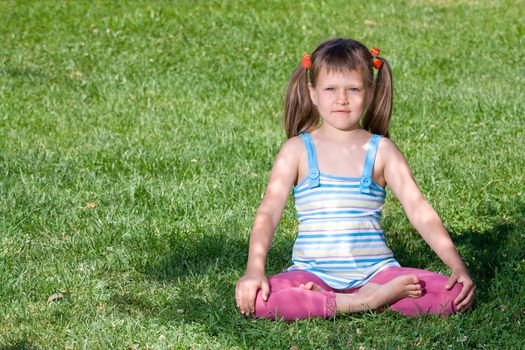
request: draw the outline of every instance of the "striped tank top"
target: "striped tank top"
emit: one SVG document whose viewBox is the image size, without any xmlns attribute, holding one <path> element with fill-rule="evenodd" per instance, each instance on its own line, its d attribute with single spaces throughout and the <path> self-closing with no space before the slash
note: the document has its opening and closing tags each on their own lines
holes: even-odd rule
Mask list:
<svg viewBox="0 0 525 350">
<path fill-rule="evenodd" d="M 386 194 L 384 189 L 372 181 L 372 174 L 377 148 L 381 135 L 372 135 L 368 144 L 362 176 L 358 178 L 342 177 L 320 173 L 317 163 L 315 148 L 310 134 L 305 132 L 299 135 L 305 144 L 308 158 L 308 176 L 301 180 L 293 190 L 299 226 L 298 233 L 293 249 L 292 261 L 293 265 L 284 271 L 304 270 L 313 273 L 334 289 L 343 289 L 356 288 L 363 285 L 382 269 L 392 266 L 400 266 L 386 244 L 384 234 L 380 225 L 381 212 Z"/>
</svg>

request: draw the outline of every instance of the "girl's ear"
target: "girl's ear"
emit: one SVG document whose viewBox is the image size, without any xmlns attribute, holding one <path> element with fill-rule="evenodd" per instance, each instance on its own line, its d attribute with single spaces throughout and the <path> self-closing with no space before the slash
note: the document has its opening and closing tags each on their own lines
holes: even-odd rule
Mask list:
<svg viewBox="0 0 525 350">
<path fill-rule="evenodd" d="M 313 104 L 317 106 L 317 98 L 315 89 L 309 81 L 308 84 L 308 89 L 310 97 L 313 103 Z"/>
</svg>

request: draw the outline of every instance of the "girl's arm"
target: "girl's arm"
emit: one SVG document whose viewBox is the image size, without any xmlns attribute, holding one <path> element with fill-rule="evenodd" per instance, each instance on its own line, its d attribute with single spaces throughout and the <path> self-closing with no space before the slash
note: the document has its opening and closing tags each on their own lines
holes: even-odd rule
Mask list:
<svg viewBox="0 0 525 350">
<path fill-rule="evenodd" d="M 403 155 L 391 140 L 384 138 L 380 143 L 380 154 L 383 161 L 383 176 L 402 205 L 410 222 L 445 264 L 453 271 L 445 288 L 451 289 L 457 281 L 463 284 L 462 291 L 454 301 L 459 311 L 468 308 L 472 302 L 476 287 L 472 281 L 463 262 L 442 222 L 435 211 L 425 199 L 416 184 L 409 166 Z"/>
<path fill-rule="evenodd" d="M 236 291 L 236 301 L 241 313 L 246 314 L 253 314 L 256 294 L 258 289 L 262 289 L 262 297 L 266 301 L 270 292 L 268 282 L 265 275 L 265 261 L 273 239 L 275 229 L 280 219 L 298 173 L 300 147 L 302 142 L 298 137 L 287 140 L 278 154 L 271 172 L 269 181 L 261 204 L 257 211 L 251 233 L 246 274 L 237 282 Z"/>
</svg>

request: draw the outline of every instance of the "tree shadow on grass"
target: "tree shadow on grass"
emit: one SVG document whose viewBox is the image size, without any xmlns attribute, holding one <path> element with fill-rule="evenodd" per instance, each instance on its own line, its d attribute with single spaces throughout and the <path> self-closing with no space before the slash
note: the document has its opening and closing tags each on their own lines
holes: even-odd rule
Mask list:
<svg viewBox="0 0 525 350">
<path fill-rule="evenodd" d="M 520 232 L 524 232 L 525 225 L 515 225 L 508 223 L 501 223 L 488 230 L 482 232 L 466 231 L 458 235 L 454 235 L 454 240 L 459 248 L 471 274 L 476 283 L 481 286 L 489 285 L 501 269 L 513 261 L 509 257 L 523 256 L 523 252 L 524 246 L 513 245 L 513 238 Z"/>
<path fill-rule="evenodd" d="M 50 76 L 42 71 L 28 68 L 9 68 L 5 69 L 0 69 L 0 76 L 5 75 L 12 78 L 21 79 L 39 79 L 46 80 L 50 79 Z"/>
<path fill-rule="evenodd" d="M 525 258 L 525 245 L 523 239 L 520 235 L 525 232 L 525 208 L 522 204 L 510 209 L 512 215 L 510 220 L 495 222 L 490 228 L 483 230 L 469 230 L 457 231 L 452 229 L 449 233 L 467 266 L 470 275 L 478 287 L 477 301 L 490 302 L 491 298 L 486 287 L 491 285 L 499 272 L 508 268 L 515 262 Z M 389 247 L 394 251 L 396 257 L 402 266 L 412 267 L 425 269 L 429 265 L 437 265 L 442 264 L 436 254 L 423 241 L 414 243 L 413 238 L 405 239 L 395 235 Z M 489 207 L 486 211 L 487 217 L 502 218 L 502 214 Z"/>
<path fill-rule="evenodd" d="M 235 282 L 245 272 L 248 249 L 248 239 L 243 237 L 234 237 L 223 232 L 212 234 L 204 234 L 184 235 L 186 239 L 181 239 L 180 235 L 175 234 L 165 242 L 165 254 L 144 269 L 144 273 L 153 281 L 172 286 L 175 291 L 169 298 L 163 299 L 149 298 L 132 290 L 114 291 L 110 303 L 119 312 L 133 318 L 139 314 L 143 317 L 154 319 L 166 324 L 179 324 L 189 325 L 205 332 L 208 336 L 241 345 L 245 340 L 246 332 L 261 332 L 257 323 L 247 321 L 238 311 L 235 304 Z M 292 243 L 283 238 L 275 238 L 268 259 L 269 272 L 273 274 L 289 264 Z"/>
<path fill-rule="evenodd" d="M 263 326 L 268 320 L 247 321 L 240 315 L 235 306 L 234 293 L 236 280 L 244 273 L 248 248 L 248 239 L 229 235 L 230 229 L 220 228 L 212 234 L 197 233 L 182 236 L 175 234 L 165 242 L 164 254 L 145 268 L 145 274 L 155 281 L 172 284 L 177 289 L 173 296 L 163 301 L 145 300 L 133 294 L 116 296 L 113 300 L 113 304 L 120 311 L 131 315 L 139 313 L 146 317 L 168 324 L 193 325 L 212 338 L 236 344 L 243 344 L 253 335 L 255 340 L 266 329 L 286 331 L 288 325 L 284 323 L 274 323 L 270 326 Z M 502 283 L 496 280 L 500 271 L 510 271 L 511 265 L 517 259 L 522 259 L 525 248 L 520 235 L 525 231 L 525 222 L 522 218 L 523 211 L 521 207 L 509 216 L 515 219 L 500 222 L 485 230 L 451 230 L 451 235 L 468 266 L 472 277 L 478 286 L 478 301 L 488 304 L 492 303 L 494 291 L 486 287 L 493 283 Z M 413 237 L 407 241 L 395 240 L 389 243 L 402 265 L 423 268 L 440 261 L 424 242 L 414 245 L 409 242 L 417 240 Z M 268 255 L 268 275 L 277 272 L 288 265 L 293 242 L 288 238 L 277 237 Z M 282 337 L 275 335 L 275 341 L 282 347 L 290 347 Z M 507 272 L 502 272 L 507 280 L 514 277 Z M 314 320 L 309 322 L 322 322 L 322 320 Z"/>
<path fill-rule="evenodd" d="M 153 263 L 146 266 L 145 271 L 150 277 L 160 281 L 175 281 L 191 277 L 192 278 L 208 274 L 211 270 L 218 270 L 236 272 L 241 274 L 245 271 L 249 245 L 248 239 L 232 236 L 225 233 L 206 234 L 202 233 L 195 233 L 182 238 L 177 235 L 172 236 L 165 244 L 164 255 Z M 292 243 L 281 239 L 275 239 L 270 252 L 267 265 L 271 268 L 278 265 L 286 265 L 290 260 Z"/>
<path fill-rule="evenodd" d="M 1 345 L 0 343 L 0 350 L 38 350 L 42 349 L 42 348 L 32 345 L 29 341 L 23 340 L 25 341 L 19 341 L 15 342 L 11 345 Z"/>
</svg>

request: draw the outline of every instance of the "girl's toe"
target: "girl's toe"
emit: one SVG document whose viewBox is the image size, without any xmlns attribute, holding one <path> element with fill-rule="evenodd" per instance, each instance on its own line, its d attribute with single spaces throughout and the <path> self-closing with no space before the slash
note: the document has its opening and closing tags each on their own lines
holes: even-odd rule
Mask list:
<svg viewBox="0 0 525 350">
<path fill-rule="evenodd" d="M 417 290 L 415 291 L 411 291 L 408 293 L 410 297 L 416 298 L 421 296 L 422 294 L 421 290 Z"/>
<path fill-rule="evenodd" d="M 412 284 L 417 284 L 419 283 L 419 279 L 417 275 L 408 275 L 407 277 L 408 281 Z"/>
<path fill-rule="evenodd" d="M 415 284 L 411 284 L 407 286 L 407 289 L 411 291 L 420 291 L 421 289 L 421 285 L 417 283 Z"/>
</svg>

